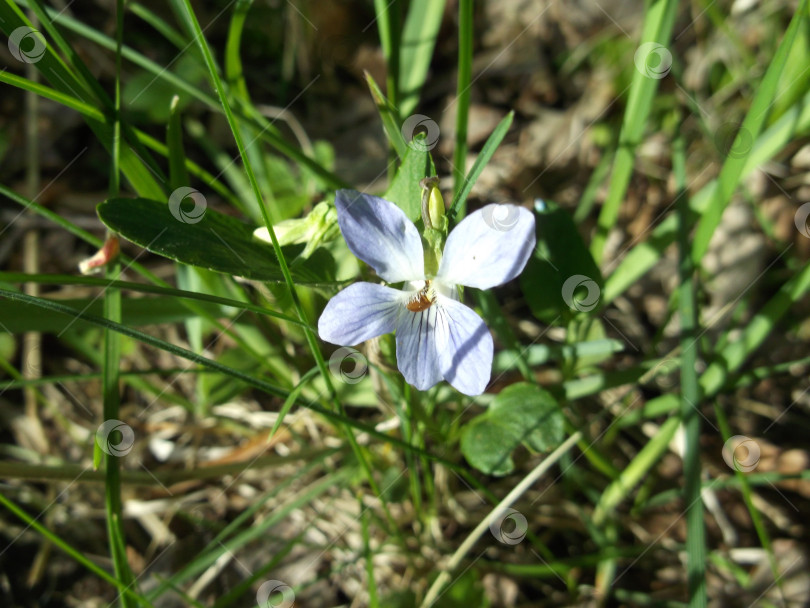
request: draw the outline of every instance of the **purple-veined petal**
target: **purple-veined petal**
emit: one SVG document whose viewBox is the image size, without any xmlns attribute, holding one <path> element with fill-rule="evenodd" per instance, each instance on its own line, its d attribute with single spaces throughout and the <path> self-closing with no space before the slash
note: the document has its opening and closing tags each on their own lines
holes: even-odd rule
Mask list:
<svg viewBox="0 0 810 608">
<path fill-rule="evenodd" d="M 427 390 L 442 379 L 435 343 L 435 326 L 437 314 L 437 307 L 433 305 L 422 311 L 413 312 L 405 308 L 398 318 L 396 340 L 396 353 L 398 367 L 407 382 L 420 390 Z"/>
<path fill-rule="evenodd" d="M 461 303 L 450 298 L 439 296 L 436 303 L 432 308 L 438 308 L 436 323 L 436 345 L 443 377 L 460 392 L 470 396 L 481 395 L 490 381 L 493 357 L 493 341 L 489 330 L 481 318 L 472 309 Z"/>
<path fill-rule="evenodd" d="M 408 296 L 405 292 L 381 285 L 361 282 L 351 285 L 339 293 L 329 301 L 318 322 L 318 332 L 321 339 L 332 344 L 347 346 L 358 344 L 368 339 L 395 331 L 398 313 L 405 310 L 404 303 Z"/>
<path fill-rule="evenodd" d="M 508 204 L 491 204 L 469 215 L 454 228 L 447 239 L 437 276 L 442 282 L 482 289 L 487 289 L 504 283 L 516 277 L 521 273 L 535 246 L 535 223 L 533 214 L 528 209 Z"/>
<path fill-rule="evenodd" d="M 335 199 L 339 226 L 349 248 L 355 256 L 367 263 L 387 282 L 391 283 L 421 279 L 424 278 L 424 263 L 423 250 L 420 236 L 415 226 L 407 217 L 402 210 L 393 203 L 384 199 L 351 190 L 338 190 Z"/>
</svg>

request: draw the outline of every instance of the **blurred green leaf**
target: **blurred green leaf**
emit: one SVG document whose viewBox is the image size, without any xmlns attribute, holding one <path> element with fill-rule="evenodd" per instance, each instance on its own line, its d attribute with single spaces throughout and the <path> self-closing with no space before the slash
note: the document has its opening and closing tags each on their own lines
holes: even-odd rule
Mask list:
<svg viewBox="0 0 810 608">
<path fill-rule="evenodd" d="M 67 329 L 85 329 L 91 326 L 80 319 L 68 319 L 65 315 L 45 310 L 35 310 L 27 304 L 10 300 L 0 300 L 0 318 L 4 319 L 4 324 L 8 331 L 14 334 L 32 331 L 47 333 L 61 333 Z M 195 316 L 180 300 L 170 296 L 150 298 L 125 298 L 122 302 L 122 323 L 132 327 L 156 324 L 181 322 Z M 59 303 L 72 308 L 79 312 L 95 315 L 102 315 L 103 299 L 96 297 L 91 299 L 59 299 Z M 223 308 L 218 305 L 200 301 L 199 305 L 213 315 L 221 316 Z"/>
<path fill-rule="evenodd" d="M 597 307 L 603 284 L 601 274 L 569 214 L 553 202 L 537 200 L 535 204 L 537 247 L 520 278 L 521 285 L 528 304 L 537 318 L 547 323 L 553 323 L 561 316 L 566 319 L 576 312 L 586 312 Z"/>
<path fill-rule="evenodd" d="M 550 393 L 532 384 L 519 383 L 509 386 L 497 395 L 486 412 L 472 420 L 462 432 L 461 443 L 462 452 L 469 463 L 478 470 L 491 475 L 505 475 L 513 470 L 512 452 L 522 443 L 536 451 L 545 452 L 556 448 L 564 440 L 564 418 L 556 400 Z"/>
<path fill-rule="evenodd" d="M 417 107 L 421 90 L 426 80 L 445 6 L 445 0 L 411 0 L 402 33 L 400 52 L 399 90 L 400 96 L 399 104 L 400 116 L 407 117 Z"/>
<path fill-rule="evenodd" d="M 166 124 L 172 113 L 170 109 L 173 98 L 178 97 L 178 106 L 181 111 L 193 100 L 190 94 L 180 89 L 167 80 L 157 78 L 146 69 L 127 79 L 122 91 L 122 101 L 130 115 L 134 114 L 141 118 L 160 124 Z M 205 71 L 196 59 L 190 55 L 181 56 L 171 71 L 186 82 L 196 85 L 204 81 Z"/>
<path fill-rule="evenodd" d="M 441 605 L 445 608 L 488 608 L 490 604 L 485 592 L 479 573 L 472 569 L 466 571 L 455 579 L 452 584 L 441 597 Z"/>
<path fill-rule="evenodd" d="M 272 250 L 253 239 L 253 228 L 237 219 L 209 209 L 201 197 L 196 200 L 193 208 L 187 207 L 195 191 L 189 191 L 185 199 L 175 200 L 168 205 L 163 202 L 140 198 L 131 199 L 113 198 L 98 205 L 97 210 L 100 218 L 110 229 L 152 252 L 183 263 L 254 280 L 277 282 L 283 282 L 284 278 Z M 329 254 L 322 250 L 308 260 L 298 260 L 289 266 L 295 283 L 322 283 L 331 281 L 334 276 L 334 263 Z M 289 258 L 294 258 L 300 248 L 291 248 Z"/>
</svg>

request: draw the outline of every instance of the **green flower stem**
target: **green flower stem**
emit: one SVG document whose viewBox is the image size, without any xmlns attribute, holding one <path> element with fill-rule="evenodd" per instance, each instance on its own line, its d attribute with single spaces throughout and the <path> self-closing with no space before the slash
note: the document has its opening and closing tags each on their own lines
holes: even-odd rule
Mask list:
<svg viewBox="0 0 810 608">
<path fill-rule="evenodd" d="M 121 460 L 118 455 L 107 454 L 105 459 L 105 505 L 109 546 L 116 578 L 128 587 L 134 586 L 136 582 L 127 559 L 125 534 L 122 523 L 122 511 L 120 470 Z M 102 376 L 103 398 L 103 421 L 118 420 L 120 407 L 119 374 L 121 351 L 121 335 L 106 328 L 103 333 L 103 359 Z M 120 188 L 120 178 L 119 165 L 121 145 L 121 123 L 120 119 L 121 101 L 121 49 L 123 34 L 124 0 L 117 0 L 116 11 L 117 34 L 116 71 L 114 98 L 115 117 L 112 130 L 110 182 L 110 196 L 118 196 Z M 117 323 L 121 323 L 121 292 L 114 288 L 106 288 L 104 292 L 103 300 L 104 318 Z M 120 275 L 120 266 L 117 261 L 106 266 L 106 278 L 111 279 Z M 123 608 L 130 608 L 137 604 L 127 594 L 118 594 L 119 605 Z M 99 450 L 102 446 L 94 445 L 94 450 Z M 107 238 L 117 238 L 109 234 Z"/>
</svg>

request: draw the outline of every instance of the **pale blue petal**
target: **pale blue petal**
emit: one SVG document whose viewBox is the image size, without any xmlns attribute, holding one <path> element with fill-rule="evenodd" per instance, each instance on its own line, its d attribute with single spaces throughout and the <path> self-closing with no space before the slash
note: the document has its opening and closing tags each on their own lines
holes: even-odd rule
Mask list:
<svg viewBox="0 0 810 608">
<path fill-rule="evenodd" d="M 367 263 L 388 283 L 424 279 L 424 265 L 423 250 L 420 235 L 413 223 L 409 220 L 402 210 L 393 203 L 381 198 L 350 190 L 338 190 L 335 199 L 339 226 L 349 248 L 355 256 Z"/>
<path fill-rule="evenodd" d="M 442 379 L 435 343 L 435 326 L 438 307 L 434 305 L 421 312 L 413 312 L 406 309 L 399 317 L 397 325 L 396 346 L 397 365 L 399 369 L 408 383 L 420 390 L 427 390 Z"/>
<path fill-rule="evenodd" d="M 397 316 L 402 311 L 407 311 L 405 304 L 409 294 L 392 288 L 374 284 L 361 282 L 353 284 L 339 293 L 329 301 L 318 322 L 318 332 L 321 339 L 330 343 L 343 346 L 352 346 L 374 337 L 393 332 L 396 327 Z"/>
<path fill-rule="evenodd" d="M 474 311 L 465 305 L 447 297 L 439 296 L 437 302 L 430 308 L 438 308 L 436 323 L 436 348 L 440 361 L 442 375 L 450 384 L 460 392 L 470 396 L 480 395 L 486 388 L 490 380 L 493 357 L 493 341 L 490 333 L 483 321 Z"/>
<path fill-rule="evenodd" d="M 529 210 L 513 205 L 491 204 L 469 215 L 456 226 L 448 237 L 437 276 L 442 282 L 482 289 L 488 289 L 506 282 L 516 277 L 521 273 L 535 246 L 535 223 L 533 214 Z"/>
</svg>

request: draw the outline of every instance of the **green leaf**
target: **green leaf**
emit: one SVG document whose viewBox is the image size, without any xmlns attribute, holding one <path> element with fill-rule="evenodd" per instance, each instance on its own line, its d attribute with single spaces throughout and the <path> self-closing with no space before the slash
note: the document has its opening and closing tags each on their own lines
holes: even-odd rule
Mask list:
<svg viewBox="0 0 810 608">
<path fill-rule="evenodd" d="M 445 608 L 466 608 L 470 607 L 483 608 L 489 608 L 490 602 L 486 595 L 481 578 L 475 570 L 471 569 L 463 573 L 454 580 L 452 584 L 441 597 L 441 605 Z"/>
<path fill-rule="evenodd" d="M 426 145 L 420 145 L 425 135 L 419 134 L 413 138 L 413 145 L 408 146 L 403 161 L 383 198 L 393 202 L 403 210 L 409 219 L 415 221 L 421 218 L 421 207 L 422 189 L 419 182 L 426 177 L 429 155 Z"/>
<path fill-rule="evenodd" d="M 45 78 L 64 99 L 71 97 L 84 106 L 90 106 L 99 112 L 112 111 L 111 103 L 108 97 L 99 102 L 98 92 L 104 92 L 95 80 L 84 78 L 91 73 L 81 62 L 77 53 L 65 53 L 70 59 L 83 68 L 80 73 L 74 72 L 73 67 L 65 64 L 56 51 L 53 45 L 49 43 L 45 47 L 43 56 L 33 64 Z M 148 154 L 138 144 L 127 139 L 121 142 L 119 166 L 121 171 L 135 190 L 145 196 L 158 196 L 163 194 L 162 179 L 154 177 L 157 165 L 152 163 Z M 0 31 L 9 37 L 20 27 L 32 27 L 16 3 L 0 3 Z M 113 137 L 113 121 L 96 118 L 97 114 L 84 114 L 87 123 L 98 139 L 109 151 Z M 40 18 L 41 28 L 47 32 L 46 43 L 59 32 L 43 13 L 44 19 Z M 110 40 L 111 48 L 115 48 L 115 42 Z M 62 43 L 61 37 L 54 42 Z"/>
<path fill-rule="evenodd" d="M 677 14 L 678 1 L 674 0 L 659 0 L 647 3 L 641 37 L 642 43 L 635 52 L 633 59 L 637 66 L 627 96 L 627 108 L 624 114 L 606 200 L 603 204 L 598 220 L 597 230 L 591 243 L 591 251 L 600 262 L 609 230 L 615 225 L 636 163 L 636 150 L 642 141 L 653 102 L 661 80 L 666 74 L 646 62 L 658 59 L 671 64 L 672 56 L 668 47 Z M 661 70 L 670 67 L 665 63 L 660 65 Z"/>
<path fill-rule="evenodd" d="M 122 102 L 127 109 L 128 115 L 142 120 L 165 125 L 170 119 L 172 112 L 171 106 L 174 98 L 178 99 L 177 103 L 180 110 L 186 108 L 193 99 L 191 95 L 167 80 L 157 79 L 148 70 L 142 70 L 130 77 L 124 85 L 122 92 Z M 204 80 L 205 72 L 196 59 L 190 55 L 185 55 L 178 60 L 171 71 L 186 82 L 197 85 Z"/>
<path fill-rule="evenodd" d="M 507 387 L 494 399 L 487 412 L 475 418 L 464 428 L 461 438 L 461 449 L 470 465 L 489 475 L 505 475 L 513 470 L 512 452 L 522 443 L 539 452 L 551 451 L 564 440 L 564 417 L 554 397 L 543 389 L 528 383 L 519 383 Z"/>
<path fill-rule="evenodd" d="M 403 159 L 408 149 L 408 146 L 402 134 L 396 111 L 388 100 L 383 94 L 376 82 L 367 71 L 365 75 L 371 93 L 381 118 L 385 132 L 393 148 L 396 151 L 398 158 Z"/>
<path fill-rule="evenodd" d="M 64 315 L 45 310 L 34 312 L 28 304 L 5 299 L 0 301 L 0 316 L 9 332 L 15 334 L 31 331 L 60 334 L 67 329 L 84 330 L 92 326 L 80 319 L 68 318 Z M 132 327 L 157 324 L 182 322 L 195 316 L 181 301 L 173 297 L 157 297 L 153 298 L 125 298 L 122 302 L 122 323 Z M 78 313 L 84 310 L 88 314 L 101 316 L 103 307 L 103 298 L 94 297 L 87 299 L 60 299 L 59 303 L 74 309 Z M 206 302 L 198 304 L 212 315 L 219 316 L 223 314 L 223 307 Z"/>
<path fill-rule="evenodd" d="M 731 154 L 726 157 L 717 180 L 718 185 L 708 203 L 699 220 L 693 237 L 692 260 L 699 267 L 702 263 L 710 241 L 720 223 L 723 212 L 740 184 L 744 170 L 753 151 L 753 146 L 743 144 L 746 139 L 757 140 L 769 116 L 769 112 L 778 96 L 777 90 L 781 75 L 800 28 L 806 28 L 807 4 L 806 0 L 798 8 L 763 78 L 756 88 L 756 92 L 745 118 L 736 135 L 731 149 L 740 150 L 740 154 Z"/>
<path fill-rule="evenodd" d="M 187 264 L 258 281 L 285 282 L 273 250 L 252 239 L 253 228 L 237 219 L 207 208 L 203 199 L 190 209 L 190 195 L 171 208 L 164 202 L 140 198 L 130 199 L 114 198 L 97 205 L 98 216 L 109 228 L 151 252 Z M 296 283 L 321 283 L 330 281 L 334 274 L 334 262 L 325 250 L 308 260 L 291 264 L 290 269 Z"/>
<path fill-rule="evenodd" d="M 445 6 L 445 0 L 411 0 L 403 30 L 400 49 L 399 100 L 400 115 L 406 117 L 417 107 L 422 87 L 426 80 Z"/>
<path fill-rule="evenodd" d="M 521 285 L 528 304 L 537 318 L 548 323 L 553 323 L 561 316 L 566 319 L 579 312 L 588 312 L 598 305 L 603 284 L 601 274 L 569 214 L 553 202 L 537 200 L 535 204 L 537 246 L 520 279 Z"/>
</svg>

